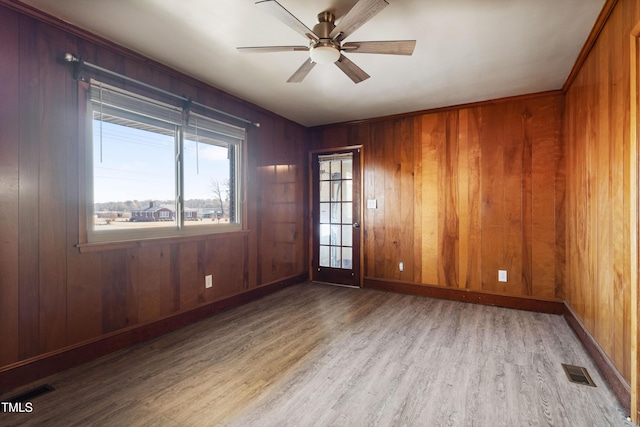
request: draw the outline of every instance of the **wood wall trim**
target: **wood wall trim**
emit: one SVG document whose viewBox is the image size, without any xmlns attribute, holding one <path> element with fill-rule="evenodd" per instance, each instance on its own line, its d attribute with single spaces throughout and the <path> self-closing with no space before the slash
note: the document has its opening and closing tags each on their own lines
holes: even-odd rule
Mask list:
<svg viewBox="0 0 640 427">
<path fill-rule="evenodd" d="M 308 277 L 306 273 L 267 284 L 195 309 L 183 312 L 155 321 L 103 336 L 98 339 L 42 355 L 7 366 L 0 369 L 0 395 L 16 388 L 117 351 L 154 338 L 211 316 L 222 311 L 245 304 L 292 285 L 304 282 Z"/>
<path fill-rule="evenodd" d="M 607 0 L 602 9 L 587 39 L 580 52 L 568 77 L 563 86 L 562 91 L 564 94 L 568 91 L 578 74 L 596 42 L 608 19 L 614 8 L 618 2 L 618 0 Z"/>
<path fill-rule="evenodd" d="M 580 340 L 610 387 L 621 404 L 627 411 L 630 411 L 631 396 L 630 391 L 630 386 L 598 343 L 574 312 L 569 304 L 564 303 L 564 318 Z"/>
<path fill-rule="evenodd" d="M 363 287 L 373 289 L 392 292 L 464 302 L 522 310 L 553 314 L 564 314 L 564 303 L 559 300 L 552 300 L 538 299 L 515 296 L 495 294 L 490 293 L 445 287 L 426 285 L 405 282 L 365 278 Z"/>
<path fill-rule="evenodd" d="M 631 308 L 630 312 L 631 326 L 631 398 L 630 411 L 633 422 L 638 423 L 640 419 L 640 383 L 639 336 L 640 332 L 638 311 L 640 306 L 638 287 L 638 167 L 638 125 L 640 121 L 640 114 L 638 94 L 640 88 L 638 72 L 640 68 L 640 59 L 638 55 L 640 48 L 640 22 L 638 22 L 631 31 L 630 38 L 630 102 L 629 129 L 630 133 L 629 146 L 629 180 L 631 184 L 629 190 L 629 215 L 631 219 L 628 224 L 630 240 L 629 248 L 630 256 Z"/>
<path fill-rule="evenodd" d="M 393 120 L 410 118 L 427 114 L 432 114 L 486 106 L 493 105 L 530 100 L 539 98 L 543 98 L 555 96 L 564 96 L 563 90 L 551 90 L 548 91 L 526 94 L 467 103 L 409 112 L 350 121 L 316 126 L 308 129 L 315 130 L 321 130 L 325 128 L 332 128 L 336 126 L 357 125 L 357 124 L 370 123 Z"/>
</svg>

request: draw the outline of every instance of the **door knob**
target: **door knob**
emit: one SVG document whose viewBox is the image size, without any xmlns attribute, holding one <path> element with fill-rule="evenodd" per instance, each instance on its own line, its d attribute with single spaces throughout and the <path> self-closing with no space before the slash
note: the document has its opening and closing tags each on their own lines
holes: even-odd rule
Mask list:
<svg viewBox="0 0 640 427">
<path fill-rule="evenodd" d="M 353 227 L 356 228 L 360 228 L 360 224 L 356 222 L 356 223 L 353 224 Z"/>
</svg>

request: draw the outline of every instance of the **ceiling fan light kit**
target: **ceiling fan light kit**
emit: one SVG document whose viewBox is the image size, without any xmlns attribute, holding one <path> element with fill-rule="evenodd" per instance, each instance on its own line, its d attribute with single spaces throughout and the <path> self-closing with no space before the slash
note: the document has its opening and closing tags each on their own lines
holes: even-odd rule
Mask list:
<svg viewBox="0 0 640 427">
<path fill-rule="evenodd" d="M 340 57 L 340 51 L 335 47 L 331 45 L 321 45 L 319 44 L 312 47 L 310 51 L 310 57 L 312 61 L 318 64 L 328 64 L 336 62 Z"/>
<path fill-rule="evenodd" d="M 311 41 L 309 47 L 303 46 L 275 46 L 253 47 L 237 47 L 239 51 L 255 52 L 309 51 L 309 57 L 287 81 L 292 82 L 301 82 L 316 64 L 324 64 L 335 63 L 355 84 L 365 80 L 370 76 L 341 53 L 345 51 L 352 53 L 366 53 L 404 55 L 412 55 L 416 40 L 356 42 L 342 44 L 343 40 L 388 5 L 387 0 L 359 0 L 347 14 L 335 25 L 335 15 L 329 11 L 325 11 L 318 14 L 318 22 L 311 30 L 275 0 L 260 0 L 255 3 L 266 10 L 294 30 Z"/>
</svg>

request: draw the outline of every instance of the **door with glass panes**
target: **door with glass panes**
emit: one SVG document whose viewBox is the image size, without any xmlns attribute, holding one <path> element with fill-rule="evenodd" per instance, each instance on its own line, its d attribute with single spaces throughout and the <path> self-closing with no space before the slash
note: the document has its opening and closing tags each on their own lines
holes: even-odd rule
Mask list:
<svg viewBox="0 0 640 427">
<path fill-rule="evenodd" d="M 313 190 L 312 199 L 313 239 L 312 280 L 360 287 L 360 149 L 351 149 L 334 153 L 313 153 L 312 158 L 312 180 Z"/>
</svg>

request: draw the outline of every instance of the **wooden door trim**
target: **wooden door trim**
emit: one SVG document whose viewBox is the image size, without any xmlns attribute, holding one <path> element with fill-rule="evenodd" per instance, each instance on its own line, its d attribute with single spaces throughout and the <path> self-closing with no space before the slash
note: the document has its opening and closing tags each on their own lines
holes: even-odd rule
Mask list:
<svg viewBox="0 0 640 427">
<path fill-rule="evenodd" d="M 308 211 L 309 231 L 308 239 L 309 255 L 309 280 L 313 281 L 315 272 L 313 266 L 314 226 L 313 215 L 314 203 L 313 166 L 313 159 L 315 155 L 327 154 L 345 151 L 359 150 L 360 164 L 360 224 L 359 243 L 360 247 L 359 254 L 359 279 L 358 287 L 363 288 L 364 266 L 364 256 L 363 252 L 364 244 L 364 226 L 363 221 L 364 217 L 363 188 L 364 183 L 363 160 L 363 156 L 364 152 L 363 145 L 352 145 L 346 146 L 309 150 L 308 163 L 309 183 L 309 207 Z"/>
<path fill-rule="evenodd" d="M 638 51 L 640 47 L 640 22 L 638 22 L 631 31 L 630 38 L 630 105 L 629 176 L 629 187 L 628 191 L 630 212 L 629 229 L 630 242 L 629 247 L 630 257 L 631 318 L 631 419 L 637 424 L 640 419 L 640 381 L 639 374 L 640 370 L 638 354 L 640 327 L 638 310 L 640 306 L 638 287 L 638 195 L 639 188 L 638 183 L 638 135 L 637 128 L 640 121 L 640 113 L 638 91 L 640 87 L 638 68 L 639 64 Z"/>
</svg>

